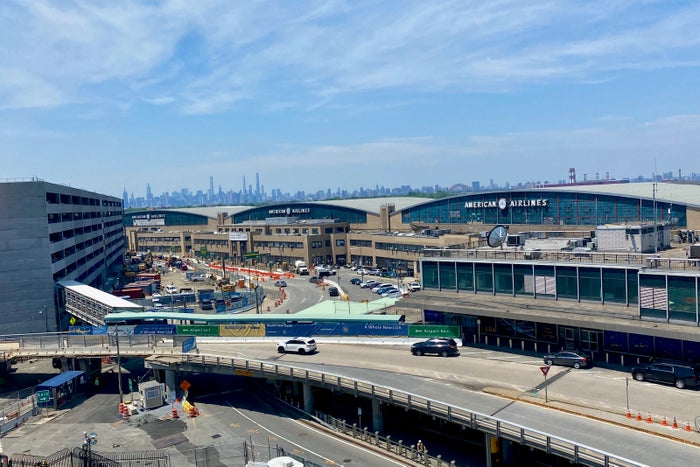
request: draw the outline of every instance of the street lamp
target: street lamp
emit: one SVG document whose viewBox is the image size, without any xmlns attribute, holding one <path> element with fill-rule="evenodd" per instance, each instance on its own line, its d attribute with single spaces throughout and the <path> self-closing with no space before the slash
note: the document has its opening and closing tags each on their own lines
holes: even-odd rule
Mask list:
<svg viewBox="0 0 700 467">
<path fill-rule="evenodd" d="M 124 403 L 123 402 L 122 377 L 121 372 L 120 349 L 119 342 L 119 335 L 118 322 L 115 322 L 115 336 L 117 352 L 117 361 L 118 383 L 119 397 L 120 403 Z"/>
<path fill-rule="evenodd" d="M 84 440 L 82 445 L 83 455 L 83 465 L 87 467 L 92 465 L 91 447 L 97 444 L 97 434 L 93 432 L 89 434 L 87 432 L 83 432 Z"/>
</svg>

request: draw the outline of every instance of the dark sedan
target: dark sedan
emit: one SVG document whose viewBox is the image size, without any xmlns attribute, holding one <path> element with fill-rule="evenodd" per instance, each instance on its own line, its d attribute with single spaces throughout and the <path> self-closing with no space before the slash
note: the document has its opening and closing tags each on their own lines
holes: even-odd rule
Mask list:
<svg viewBox="0 0 700 467">
<path fill-rule="evenodd" d="M 580 368 L 587 368 L 592 366 L 592 357 L 582 352 L 564 351 L 546 355 L 542 358 L 546 365 L 558 365 L 569 366 L 577 369 Z"/>
<path fill-rule="evenodd" d="M 420 356 L 427 354 L 434 354 L 442 356 L 442 357 L 455 356 L 459 355 L 459 350 L 457 346 L 457 342 L 453 339 L 449 338 L 432 338 L 425 341 L 414 343 L 411 347 L 411 352 L 413 355 Z"/>
</svg>

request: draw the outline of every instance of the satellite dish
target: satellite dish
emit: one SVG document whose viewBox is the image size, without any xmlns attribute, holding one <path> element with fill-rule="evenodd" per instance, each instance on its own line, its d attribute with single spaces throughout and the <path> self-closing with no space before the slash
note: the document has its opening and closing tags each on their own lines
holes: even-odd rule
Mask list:
<svg viewBox="0 0 700 467">
<path fill-rule="evenodd" d="M 508 233 L 507 228 L 502 225 L 497 225 L 488 233 L 487 238 L 487 242 L 488 246 L 493 247 L 498 247 L 502 245 L 506 241 Z"/>
</svg>

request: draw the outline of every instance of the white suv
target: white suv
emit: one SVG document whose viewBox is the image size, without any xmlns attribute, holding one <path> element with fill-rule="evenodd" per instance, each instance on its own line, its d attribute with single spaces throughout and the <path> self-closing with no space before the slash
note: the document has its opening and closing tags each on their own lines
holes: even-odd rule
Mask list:
<svg viewBox="0 0 700 467">
<path fill-rule="evenodd" d="M 299 355 L 313 353 L 317 351 L 316 341 L 312 338 L 300 337 L 280 342 L 277 345 L 277 352 L 282 353 L 291 352 L 301 354 Z"/>
<path fill-rule="evenodd" d="M 410 292 L 413 292 L 420 291 L 422 288 L 419 282 L 411 282 L 407 287 Z"/>
</svg>

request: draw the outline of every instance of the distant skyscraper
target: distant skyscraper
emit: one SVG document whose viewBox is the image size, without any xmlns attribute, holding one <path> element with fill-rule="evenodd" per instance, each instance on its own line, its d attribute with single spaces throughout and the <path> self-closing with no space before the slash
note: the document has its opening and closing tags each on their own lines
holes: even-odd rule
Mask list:
<svg viewBox="0 0 700 467">
<path fill-rule="evenodd" d="M 122 198 L 123 204 L 123 208 L 126 209 L 129 207 L 129 201 L 128 194 L 126 188 L 124 188 Z"/>
<path fill-rule="evenodd" d="M 146 191 L 146 198 L 147 206 L 151 207 L 152 205 L 153 207 L 153 197 L 151 189 L 150 184 L 147 184 Z"/>
<path fill-rule="evenodd" d="M 260 185 L 259 174 L 260 173 L 256 172 L 256 190 L 255 194 L 257 200 L 258 199 L 260 198 Z"/>
<path fill-rule="evenodd" d="M 214 185 L 213 176 L 210 176 L 209 185 L 209 198 L 212 199 L 213 199 L 214 195 Z"/>
<path fill-rule="evenodd" d="M 243 187 L 242 194 L 245 195 L 246 193 L 246 183 L 245 174 L 243 177 Z"/>
</svg>

